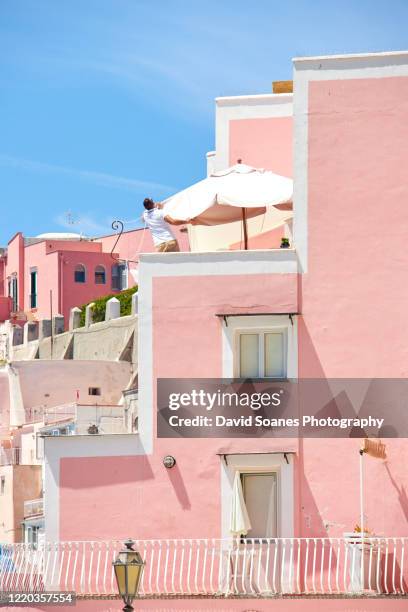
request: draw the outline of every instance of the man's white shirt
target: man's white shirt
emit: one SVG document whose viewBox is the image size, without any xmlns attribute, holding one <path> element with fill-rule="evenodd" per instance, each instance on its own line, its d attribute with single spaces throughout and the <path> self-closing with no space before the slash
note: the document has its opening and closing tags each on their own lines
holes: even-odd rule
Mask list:
<svg viewBox="0 0 408 612">
<path fill-rule="evenodd" d="M 164 210 L 155 207 L 153 209 L 144 211 L 143 218 L 152 235 L 153 241 L 155 246 L 176 239 L 172 233 L 169 224 L 164 219 Z"/>
</svg>

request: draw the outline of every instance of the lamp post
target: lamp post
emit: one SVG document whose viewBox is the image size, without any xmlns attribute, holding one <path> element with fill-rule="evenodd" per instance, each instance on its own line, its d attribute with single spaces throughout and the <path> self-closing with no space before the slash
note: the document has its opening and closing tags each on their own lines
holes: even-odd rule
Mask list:
<svg viewBox="0 0 408 612">
<path fill-rule="evenodd" d="M 119 593 L 125 604 L 123 610 L 128 612 L 134 610 L 132 603 L 138 592 L 143 570 L 145 564 L 140 554 L 133 549 L 135 542 L 130 539 L 125 542 L 125 549 L 121 550 L 117 558 L 113 563 Z"/>
</svg>

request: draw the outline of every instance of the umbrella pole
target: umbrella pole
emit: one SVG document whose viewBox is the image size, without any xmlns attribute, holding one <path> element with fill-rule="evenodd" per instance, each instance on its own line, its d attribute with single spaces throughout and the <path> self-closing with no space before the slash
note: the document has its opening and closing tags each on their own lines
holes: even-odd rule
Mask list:
<svg viewBox="0 0 408 612">
<path fill-rule="evenodd" d="M 248 236 L 247 227 L 246 214 L 246 210 L 243 206 L 242 209 L 242 220 L 243 224 L 244 242 L 244 250 L 248 250 Z"/>
</svg>

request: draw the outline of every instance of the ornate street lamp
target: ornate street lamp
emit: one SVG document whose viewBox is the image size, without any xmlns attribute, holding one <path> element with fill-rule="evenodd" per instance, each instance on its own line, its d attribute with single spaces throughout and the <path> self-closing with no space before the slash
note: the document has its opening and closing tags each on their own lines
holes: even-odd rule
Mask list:
<svg viewBox="0 0 408 612">
<path fill-rule="evenodd" d="M 126 548 L 119 552 L 117 559 L 113 563 L 119 593 L 125 604 L 123 611 L 129 611 L 134 610 L 132 603 L 138 592 L 143 570 L 145 564 L 140 554 L 133 549 L 135 542 L 130 539 L 124 543 Z"/>
</svg>

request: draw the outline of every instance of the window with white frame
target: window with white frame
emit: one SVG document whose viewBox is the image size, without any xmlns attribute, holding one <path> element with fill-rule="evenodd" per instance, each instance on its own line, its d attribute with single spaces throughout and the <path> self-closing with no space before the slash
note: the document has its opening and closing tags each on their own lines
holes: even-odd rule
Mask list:
<svg viewBox="0 0 408 612">
<path fill-rule="evenodd" d="M 297 378 L 297 319 L 286 315 L 239 315 L 229 317 L 222 323 L 223 347 L 223 377 L 228 378 L 257 378 L 276 379 Z"/>
<path fill-rule="evenodd" d="M 294 462 L 291 453 L 286 453 L 282 448 L 282 452 L 249 453 L 245 454 L 240 453 L 227 455 L 221 459 L 221 491 L 222 507 L 221 526 L 223 537 L 231 537 L 232 506 L 235 493 L 235 476 L 239 472 L 242 489 L 242 496 L 251 526 L 247 533 L 247 538 L 293 537 L 294 531 Z"/>
<path fill-rule="evenodd" d="M 37 268 L 32 268 L 31 267 L 30 272 L 30 309 L 37 308 L 37 297 L 38 277 L 38 273 Z"/>
<path fill-rule="evenodd" d="M 287 346 L 286 330 L 282 329 L 268 330 L 263 330 L 237 331 L 236 343 L 235 366 L 236 376 L 240 378 L 286 378 L 287 374 Z"/>
</svg>

